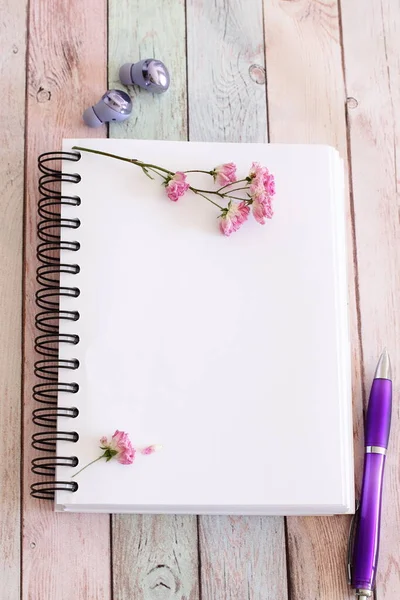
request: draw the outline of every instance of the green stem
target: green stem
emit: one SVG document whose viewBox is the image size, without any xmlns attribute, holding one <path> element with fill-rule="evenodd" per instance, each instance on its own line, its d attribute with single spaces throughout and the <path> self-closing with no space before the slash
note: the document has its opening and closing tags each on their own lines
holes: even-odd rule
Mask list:
<svg viewBox="0 0 400 600">
<path fill-rule="evenodd" d="M 186 171 L 182 171 L 185 173 L 204 173 L 210 175 L 212 175 L 212 173 L 211 171 L 201 170 L 188 170 Z"/>
<path fill-rule="evenodd" d="M 211 203 L 217 207 L 221 210 L 223 210 L 223 207 L 218 204 L 203 194 L 201 190 L 197 190 L 197 189 L 190 186 L 189 189 L 194 193 L 197 195 L 199 195 L 206 199 L 207 201 Z"/>
<path fill-rule="evenodd" d="M 153 172 L 154 173 L 161 177 L 165 180 L 167 179 L 166 177 L 157 171 L 154 167 L 150 166 L 148 166 L 144 168 L 147 168 Z M 159 169 L 162 169 L 158 167 L 156 167 Z"/>
<path fill-rule="evenodd" d="M 105 156 L 132 163 L 133 162 L 137 162 L 136 159 L 131 159 L 123 157 L 113 154 L 97 150 L 81 147 L 77 146 L 73 146 L 72 149 L 76 149 L 77 150 L 100 155 Z"/>
<path fill-rule="evenodd" d="M 249 186 L 245 186 L 243 187 L 242 187 L 230 190 L 227 192 L 226 193 L 226 194 L 235 193 L 235 192 L 244 190 L 249 189 Z"/>
<path fill-rule="evenodd" d="M 72 148 L 77 150 L 96 154 L 98 155 L 105 156 L 133 164 L 135 164 L 140 167 L 145 167 L 158 170 L 168 174 L 169 175 L 174 175 L 174 172 L 150 163 L 145 163 L 136 159 L 132 159 L 109 153 L 93 149 L 86 148 L 77 146 L 73 146 Z"/>
<path fill-rule="evenodd" d="M 77 476 L 79 474 L 88 467 L 98 461 L 104 458 L 105 454 L 102 455 L 94 460 L 90 462 L 76 473 L 73 475 L 71 476 L 73 477 Z"/>
<path fill-rule="evenodd" d="M 197 189 L 197 191 L 208 194 L 213 194 L 217 195 L 221 198 L 227 197 L 231 197 L 230 194 L 239 191 L 243 190 L 248 189 L 247 185 L 246 187 L 230 190 L 224 193 L 222 193 L 218 190 L 206 190 L 194 188 L 190 188 L 193 189 Z"/>
<path fill-rule="evenodd" d="M 131 162 L 141 167 L 145 167 L 150 169 L 154 171 L 161 171 L 168 174 L 169 175 L 173 176 L 175 174 L 174 172 L 161 167 L 150 163 L 144 163 L 136 159 L 131 159 L 130 163 Z"/>
<path fill-rule="evenodd" d="M 245 179 L 238 180 L 234 182 L 229 183 L 225 185 L 218 189 L 218 193 L 219 192 L 224 189 L 230 186 L 235 185 L 242 182 L 247 181 L 247 178 L 243 178 Z"/>
<path fill-rule="evenodd" d="M 191 187 L 191 189 L 195 190 L 196 189 L 197 191 L 202 193 L 213 194 L 217 195 L 222 198 L 224 197 L 224 194 L 219 193 L 221 192 L 211 190 L 207 190 L 194 188 Z"/>
<path fill-rule="evenodd" d="M 133 164 L 137 165 L 143 169 L 143 167 L 151 170 L 159 175 L 163 177 L 158 171 L 160 171 L 172 176 L 175 174 L 171 171 L 150 163 L 145 163 L 136 159 L 131 159 L 113 154 L 97 150 L 82 147 L 78 146 L 74 146 L 72 148 L 80 151 L 92 153 L 112 158 Z M 216 191 L 199 190 L 190 186 L 191 191 L 198 195 L 200 195 L 220 209 L 222 210 L 224 208 L 203 194 L 205 193 L 216 194 L 223 198 L 223 195 Z"/>
</svg>

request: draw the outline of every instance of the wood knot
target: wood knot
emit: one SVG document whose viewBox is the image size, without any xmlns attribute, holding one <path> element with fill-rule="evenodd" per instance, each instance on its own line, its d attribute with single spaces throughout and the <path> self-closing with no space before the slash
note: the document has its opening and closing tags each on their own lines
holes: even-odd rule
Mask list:
<svg viewBox="0 0 400 600">
<path fill-rule="evenodd" d="M 352 97 L 348 97 L 346 100 L 347 107 L 350 109 L 354 109 L 358 107 L 358 102 L 356 98 Z"/>
<path fill-rule="evenodd" d="M 12 52 L 15 54 L 17 54 L 19 50 L 17 46 L 14 44 L 12 47 Z"/>
<path fill-rule="evenodd" d="M 263 66 L 256 64 L 252 64 L 249 68 L 249 75 L 252 80 L 256 83 L 261 85 L 265 84 L 266 78 L 266 74 L 265 69 Z"/>
<path fill-rule="evenodd" d="M 33 540 L 30 544 L 30 548 L 33 549 L 37 548 L 36 547 L 36 544 Z"/>
<path fill-rule="evenodd" d="M 44 87 L 39 87 L 39 88 L 36 95 L 37 102 L 42 103 L 47 102 L 51 100 L 51 93 L 50 91 L 43 88 Z"/>
<path fill-rule="evenodd" d="M 146 577 L 146 585 L 147 591 L 146 600 L 168 600 L 176 597 L 176 595 L 180 587 L 180 583 L 176 576 L 168 565 L 158 565 L 150 570 Z"/>
</svg>

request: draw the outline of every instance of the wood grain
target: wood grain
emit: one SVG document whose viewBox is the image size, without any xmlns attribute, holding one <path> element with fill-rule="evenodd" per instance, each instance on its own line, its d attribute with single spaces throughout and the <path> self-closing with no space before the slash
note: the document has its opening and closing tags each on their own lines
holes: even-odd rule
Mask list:
<svg viewBox="0 0 400 600">
<path fill-rule="evenodd" d="M 206 600 L 210 599 L 239 600 L 249 599 L 256 600 L 283 600 L 287 598 L 286 559 L 282 547 L 282 540 L 284 536 L 284 522 L 282 518 L 242 517 L 203 517 L 200 519 L 199 538 L 201 553 L 201 580 L 202 598 Z"/>
<path fill-rule="evenodd" d="M 342 5 L 344 52 L 348 95 L 352 98 L 348 112 L 353 178 L 355 228 L 358 252 L 361 327 L 365 374 L 364 379 L 367 400 L 376 364 L 383 347 L 387 346 L 392 360 L 394 383 L 394 400 L 390 444 L 385 475 L 381 542 L 377 581 L 377 598 L 387 600 L 397 596 L 400 584 L 400 558 L 399 554 L 400 522 L 399 473 L 398 458 L 400 451 L 400 415 L 398 399 L 399 395 L 400 327 L 400 232 L 399 215 L 400 193 L 400 2 L 384 0 L 380 2 L 356 0 Z"/>
<path fill-rule="evenodd" d="M 153 95 L 134 86 L 126 88 L 133 98 L 133 117 L 123 124 L 110 124 L 110 136 L 121 138 L 187 140 L 187 108 L 185 40 L 185 9 L 183 0 L 171 0 L 161 3 L 156 0 L 150 0 L 146 3 L 141 0 L 109 0 L 109 87 L 121 87 L 118 78 L 119 67 L 126 62 L 134 62 L 140 59 L 154 57 L 163 60 L 169 69 L 171 76 L 171 87 L 165 94 Z M 199 599 L 197 526 L 195 517 L 190 517 L 115 515 L 113 519 L 113 580 L 114 600 L 195 600 Z"/>
<path fill-rule="evenodd" d="M 1 71 L 3 88 L 1 143 L 2 219 L 0 225 L 0 340 L 6 349 L 0 360 L 0 379 L 3 390 L 0 411 L 3 457 L 0 467 L 0 586 L 5 600 L 18 599 L 21 574 L 23 600 L 87 598 L 110 600 L 108 516 L 84 515 L 53 515 L 51 505 L 29 498 L 31 451 L 34 315 L 37 179 L 36 159 L 40 152 L 60 147 L 61 136 L 102 136 L 106 130 L 86 130 L 80 121 L 83 109 L 97 100 L 106 88 L 106 1 L 88 3 L 31 0 L 29 15 L 26 202 L 23 455 L 23 573 L 19 574 L 19 464 L 19 362 L 21 227 L 23 128 L 24 0 L 0 0 L 2 15 L 0 22 Z M 399 130 L 400 124 L 399 3 L 390 0 L 341 2 L 347 94 L 344 89 L 337 0 L 264 0 L 268 103 L 271 142 L 331 142 L 346 157 L 346 132 L 344 112 L 347 97 L 354 204 L 349 197 L 349 281 L 359 281 L 359 305 L 354 286 L 348 288 L 352 321 L 354 414 L 357 484 L 360 478 L 362 435 L 362 385 L 368 393 L 375 363 L 384 344 L 390 350 L 396 379 L 399 356 Z M 250 11 L 245 0 L 187 0 L 190 136 L 192 140 L 264 141 L 267 127 L 261 5 L 254 0 Z M 109 86 L 122 87 L 116 76 L 121 63 L 157 54 L 171 69 L 172 83 L 169 94 L 155 97 L 129 87 L 134 100 L 134 116 L 127 124 L 111 126 L 112 136 L 183 139 L 187 137 L 187 115 L 184 1 L 110 0 Z M 194 518 L 125 516 L 114 517 L 113 526 L 114 600 L 199 599 L 196 522 Z M 236 519 L 233 526 L 230 518 L 203 517 L 199 523 L 202 599 L 261 598 L 272 589 L 286 600 L 283 523 L 280 519 Z M 343 576 L 348 518 L 289 518 L 287 522 L 290 600 L 340 600 L 351 597 Z M 399 413 L 396 402 L 385 483 L 383 530 L 378 585 L 379 600 L 398 596 L 400 572 L 398 549 L 400 515 L 398 491 Z M 361 378 L 361 334 L 365 370 Z"/>
<path fill-rule="evenodd" d="M 267 132 L 264 44 L 262 16 L 262 0 L 253 1 L 249 11 L 249 3 L 244 0 L 187 0 L 187 7 L 189 122 L 190 139 L 196 141 L 262 142 L 266 140 Z"/>
<path fill-rule="evenodd" d="M 83 4 L 75 0 L 46 2 L 31 0 L 29 10 L 27 125 L 25 236 L 24 416 L 24 469 L 22 595 L 23 600 L 53 599 L 63 600 L 90 598 L 109 600 L 111 588 L 110 581 L 109 516 L 56 514 L 52 503 L 31 498 L 29 494 L 31 484 L 37 477 L 30 472 L 30 460 L 39 453 L 31 448 L 31 436 L 34 430 L 31 420 L 33 405 L 32 397 L 34 352 L 34 338 L 36 246 L 36 215 L 38 196 L 37 188 L 38 182 L 37 157 L 41 152 L 61 149 L 61 137 L 104 135 L 104 130 L 96 131 L 85 129 L 82 120 L 82 110 L 99 99 L 106 86 L 106 2 L 89 0 Z"/>
<path fill-rule="evenodd" d="M 114 546 L 114 600 L 199 600 L 198 584 L 197 528 L 195 519 L 181 516 L 122 515 L 114 520 L 113 534 Z"/>
<path fill-rule="evenodd" d="M 109 88 L 125 89 L 131 96 L 133 103 L 132 117 L 122 125 L 111 123 L 110 128 L 110 137 L 177 140 L 186 139 L 187 135 L 186 55 L 185 36 L 185 0 L 164 0 L 160 3 L 156 0 L 109 0 Z M 169 90 L 163 94 L 151 94 L 137 86 L 123 86 L 119 80 L 119 70 L 122 65 L 129 62 L 133 63 L 146 58 L 157 58 L 165 63 L 170 73 L 171 81 Z"/>
<path fill-rule="evenodd" d="M 261 2 L 253 2 L 251 11 L 244 0 L 187 0 L 189 134 L 191 141 L 260 142 L 267 140 L 267 120 L 264 57 L 264 43 Z M 283 600 L 287 599 L 285 544 L 283 518 L 249 518 L 199 517 L 201 564 L 201 587 L 203 600 L 242 600 L 246 598 L 253 600 L 270 599 Z"/>
<path fill-rule="evenodd" d="M 0 587 L 3 600 L 14 600 L 20 597 L 20 474 L 21 412 L 20 408 L 21 388 L 21 314 L 22 292 L 22 248 L 24 131 L 25 109 L 25 59 L 26 47 L 25 34 L 26 0 L 11 1 L 7 0 L 3 2 L 0 20 L 0 74 L 3 98 L 0 110 L 0 119 L 3 124 L 0 131 L 0 210 L 2 217 L 0 221 L 0 343 L 2 350 L 0 358 L 0 435 L 2 442 L 2 458 L 0 466 Z"/>
<path fill-rule="evenodd" d="M 345 112 L 346 97 L 343 74 L 338 9 L 337 2 L 329 0 L 286 2 L 282 0 L 265 1 L 266 60 L 268 81 L 268 104 L 270 127 L 270 141 L 275 142 L 302 142 L 330 144 L 338 148 L 347 165 L 347 146 Z M 354 596 L 347 584 L 345 574 L 346 546 L 349 523 L 349 517 L 321 518 L 287 518 L 288 556 L 290 577 L 289 586 L 291 600 L 317 599 L 322 600 L 342 600 Z M 356 287 L 355 283 L 357 274 L 355 266 L 356 251 L 353 238 L 353 207 L 348 193 L 348 249 L 349 265 L 348 270 L 353 366 L 353 405 L 357 484 L 361 474 L 363 421 L 362 416 L 361 357 Z"/>
</svg>

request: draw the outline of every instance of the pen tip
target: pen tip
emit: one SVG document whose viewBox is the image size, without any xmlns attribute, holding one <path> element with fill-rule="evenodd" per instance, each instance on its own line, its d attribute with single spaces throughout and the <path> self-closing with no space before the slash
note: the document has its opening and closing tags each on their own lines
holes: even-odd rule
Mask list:
<svg viewBox="0 0 400 600">
<path fill-rule="evenodd" d="M 391 380 L 392 378 L 390 358 L 387 349 L 385 347 L 379 359 L 375 374 L 375 379 L 387 379 Z"/>
</svg>

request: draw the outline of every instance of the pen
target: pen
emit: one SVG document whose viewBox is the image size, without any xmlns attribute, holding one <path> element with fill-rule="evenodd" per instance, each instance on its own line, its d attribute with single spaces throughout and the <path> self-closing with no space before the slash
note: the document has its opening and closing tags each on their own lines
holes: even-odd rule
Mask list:
<svg viewBox="0 0 400 600">
<path fill-rule="evenodd" d="M 371 597 L 374 586 L 378 559 L 382 498 L 383 476 L 390 429 L 392 405 L 392 391 L 391 368 L 389 356 L 386 348 L 380 357 L 377 367 L 371 389 L 367 411 L 365 433 L 365 450 L 362 489 L 354 542 L 351 570 L 351 585 L 355 589 L 358 600 L 367 600 Z"/>
</svg>

